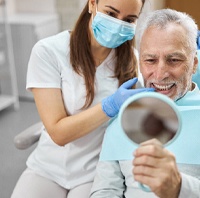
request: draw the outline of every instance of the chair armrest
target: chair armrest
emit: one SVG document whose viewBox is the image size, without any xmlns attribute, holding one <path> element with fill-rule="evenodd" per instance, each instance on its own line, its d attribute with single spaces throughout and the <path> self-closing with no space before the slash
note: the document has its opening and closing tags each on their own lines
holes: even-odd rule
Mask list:
<svg viewBox="0 0 200 198">
<path fill-rule="evenodd" d="M 14 137 L 14 144 L 17 149 L 22 149 L 20 150 L 26 149 L 33 145 L 33 144 L 39 140 L 43 127 L 43 126 L 42 122 L 39 122 L 29 127 Z"/>
</svg>

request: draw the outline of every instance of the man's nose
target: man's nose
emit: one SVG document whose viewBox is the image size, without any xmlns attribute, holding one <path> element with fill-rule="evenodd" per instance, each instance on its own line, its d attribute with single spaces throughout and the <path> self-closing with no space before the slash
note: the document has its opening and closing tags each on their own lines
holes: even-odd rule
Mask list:
<svg viewBox="0 0 200 198">
<path fill-rule="evenodd" d="M 155 70 L 155 73 L 154 73 L 157 80 L 162 80 L 169 76 L 168 69 L 168 68 L 165 62 L 163 61 L 159 61 Z"/>
</svg>

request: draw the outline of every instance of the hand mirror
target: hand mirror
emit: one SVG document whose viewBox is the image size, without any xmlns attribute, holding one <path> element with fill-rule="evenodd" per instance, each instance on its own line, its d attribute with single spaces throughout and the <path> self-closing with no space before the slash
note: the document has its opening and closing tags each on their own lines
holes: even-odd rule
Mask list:
<svg viewBox="0 0 200 198">
<path fill-rule="evenodd" d="M 181 121 L 179 112 L 173 100 L 166 96 L 162 94 L 154 92 L 145 92 L 134 95 L 125 102 L 120 110 L 119 115 L 120 120 L 123 131 L 128 139 L 134 144 L 138 145 L 143 142 L 154 138 L 158 139 L 164 146 L 171 144 L 175 140 L 179 133 L 181 126 Z M 141 188 L 146 191 L 151 191 L 149 187 L 140 183 Z"/>
</svg>

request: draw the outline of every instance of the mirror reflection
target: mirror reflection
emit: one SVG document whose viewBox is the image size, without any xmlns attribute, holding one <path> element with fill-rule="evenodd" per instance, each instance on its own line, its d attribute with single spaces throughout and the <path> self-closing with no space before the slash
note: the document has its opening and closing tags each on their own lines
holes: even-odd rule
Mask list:
<svg viewBox="0 0 200 198">
<path fill-rule="evenodd" d="M 162 100 L 158 98 L 152 97 L 144 97 L 136 100 L 132 102 L 127 106 L 123 112 L 122 117 L 122 126 L 124 131 L 130 140 L 137 144 L 148 140 L 153 138 L 157 138 L 161 143 L 166 144 L 174 138 L 178 130 L 179 126 L 179 122 L 177 114 L 174 110 L 169 104 Z"/>
</svg>

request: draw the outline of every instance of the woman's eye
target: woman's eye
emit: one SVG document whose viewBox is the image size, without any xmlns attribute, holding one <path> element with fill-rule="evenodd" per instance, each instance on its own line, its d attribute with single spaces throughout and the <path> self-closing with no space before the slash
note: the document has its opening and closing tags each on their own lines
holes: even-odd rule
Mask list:
<svg viewBox="0 0 200 198">
<path fill-rule="evenodd" d="M 136 21 L 136 19 L 126 19 L 125 21 L 129 23 L 135 23 Z"/>
<path fill-rule="evenodd" d="M 115 17 L 116 16 L 115 13 L 108 11 L 107 10 L 106 14 L 112 17 Z"/>
</svg>

